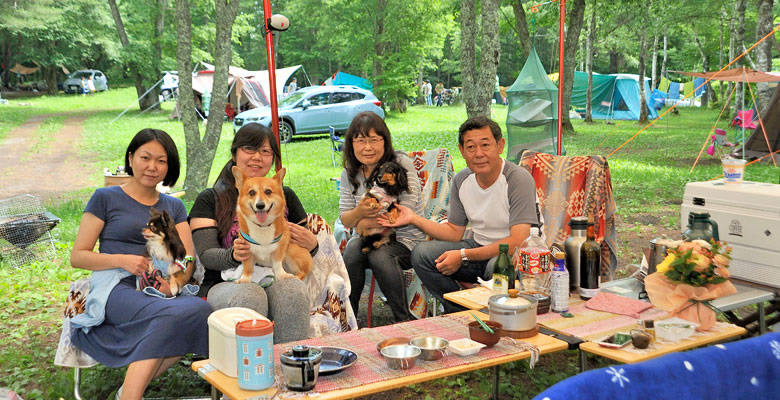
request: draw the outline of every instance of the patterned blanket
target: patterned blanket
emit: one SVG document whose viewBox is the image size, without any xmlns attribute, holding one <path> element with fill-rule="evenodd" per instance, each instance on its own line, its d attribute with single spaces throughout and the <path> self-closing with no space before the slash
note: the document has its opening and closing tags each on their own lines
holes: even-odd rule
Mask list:
<svg viewBox="0 0 780 400">
<path fill-rule="evenodd" d="M 537 192 L 545 222 L 543 229 L 548 246 L 554 243 L 563 244 L 570 232 L 569 222 L 573 216 L 594 216 L 597 240 L 602 243 L 602 256 L 601 275 L 603 280 L 613 279 L 617 261 L 616 255 L 617 245 L 615 223 L 616 206 L 614 200 L 608 163 L 604 156 L 580 156 L 572 157 L 558 156 L 526 150 L 521 157 L 519 164 L 527 169 L 536 182 Z"/>
<path fill-rule="evenodd" d="M 659 358 L 635 364 L 619 365 L 588 371 L 559 382 L 536 396 L 534 400 L 552 400 L 575 399 L 585 400 L 608 399 L 762 399 L 777 398 L 780 391 L 780 333 L 768 333 L 761 336 L 739 341 L 716 345 L 686 352 L 672 353 Z"/>
</svg>

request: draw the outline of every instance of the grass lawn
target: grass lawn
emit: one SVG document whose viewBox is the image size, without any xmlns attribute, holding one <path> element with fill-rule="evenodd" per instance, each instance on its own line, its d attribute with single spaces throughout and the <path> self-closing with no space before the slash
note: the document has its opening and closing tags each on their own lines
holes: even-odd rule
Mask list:
<svg viewBox="0 0 780 400">
<path fill-rule="evenodd" d="M 0 256 L 0 320 L 0 387 L 10 387 L 27 399 L 71 398 L 72 371 L 51 365 L 60 331 L 62 305 L 70 282 L 88 273 L 70 268 L 68 259 L 83 207 L 94 188 L 76 190 L 56 203 L 47 204 L 47 209 L 63 220 L 53 232 L 58 237 L 56 258 L 14 268 Z M 625 263 L 638 261 L 639 254 L 631 239 L 647 244 L 659 227 L 679 232 L 679 208 L 685 183 L 713 179 L 721 174 L 720 162 L 705 154 L 693 172 L 689 171 L 717 115 L 716 110 L 682 109 L 678 115 L 660 120 L 608 159 L 618 211 L 618 239 L 622 244 L 618 258 Z M 152 127 L 167 131 L 179 145 L 180 154 L 185 155 L 183 131 L 179 122 L 168 118 L 174 103 L 164 103 L 162 112 L 138 115 L 134 88 L 119 88 L 91 97 L 64 95 L 12 99 L 9 106 L 0 106 L 0 140 L 32 116 L 45 114 L 88 113 L 84 126 L 82 155 L 94 158 L 95 187 L 102 184 L 101 171 L 123 163 L 122 155 L 131 137 L 141 128 Z M 285 184 L 295 189 L 307 211 L 320 214 L 332 223 L 337 216 L 338 193 L 330 178 L 340 176 L 341 166 L 332 167 L 328 135 L 317 135 L 297 139 L 282 148 L 284 165 L 288 169 Z M 457 149 L 457 128 L 466 117 L 464 106 L 440 107 L 414 106 L 405 114 L 389 113 L 387 120 L 396 149 L 407 151 L 447 147 L 454 158 L 455 170 L 466 166 Z M 576 353 L 565 352 L 543 357 L 536 369 L 529 371 L 526 364 L 518 362 L 502 369 L 501 398 L 528 398 L 554 383 L 576 372 Z M 567 155 L 608 154 L 635 134 L 641 127 L 633 120 L 608 125 L 602 121 L 591 124 L 573 121 L 577 133 L 564 137 Z M 393 398 L 481 398 L 490 392 L 491 371 L 485 370 L 419 385 L 392 393 Z M 154 382 L 146 396 L 206 395 L 209 389 L 183 363 Z M 82 386 L 84 398 L 105 398 L 122 383 L 123 370 L 99 367 L 86 370 Z M 232 127 L 226 122 L 211 173 L 210 184 L 229 157 Z M 747 168 L 746 180 L 778 183 L 778 169 L 762 162 Z M 58 115 L 46 120 L 36 134 L 56 144 L 56 135 L 66 116 Z M 498 121 L 506 121 L 506 106 L 495 106 L 492 115 Z M 132 104 L 131 111 L 115 122 L 110 123 L 123 109 Z M 723 121 L 721 127 L 734 134 Z M 598 366 L 604 361 L 590 360 Z"/>
</svg>

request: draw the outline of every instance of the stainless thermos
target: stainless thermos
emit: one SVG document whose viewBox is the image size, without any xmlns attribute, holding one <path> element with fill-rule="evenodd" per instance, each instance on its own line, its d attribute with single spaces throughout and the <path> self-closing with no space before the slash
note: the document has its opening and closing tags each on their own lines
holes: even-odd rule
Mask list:
<svg viewBox="0 0 780 400">
<path fill-rule="evenodd" d="M 572 217 L 569 222 L 570 230 L 570 236 L 564 241 L 564 246 L 566 257 L 566 266 L 569 271 L 570 285 L 570 292 L 577 293 L 580 285 L 580 250 L 582 243 L 586 242 L 588 220 L 587 217 L 581 216 L 579 217 Z"/>
</svg>

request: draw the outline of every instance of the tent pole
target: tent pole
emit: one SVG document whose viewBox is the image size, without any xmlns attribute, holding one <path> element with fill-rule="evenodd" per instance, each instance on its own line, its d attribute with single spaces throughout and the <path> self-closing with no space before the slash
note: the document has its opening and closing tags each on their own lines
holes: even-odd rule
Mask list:
<svg viewBox="0 0 780 400">
<path fill-rule="evenodd" d="M 121 117 L 139 100 L 144 97 L 152 90 L 157 86 L 164 80 L 162 78 L 144 93 L 139 97 L 137 98 L 135 102 L 131 103 L 126 109 L 111 121 L 110 120 L 110 124 L 111 124 Z"/>
<path fill-rule="evenodd" d="M 563 99 L 564 65 L 564 44 L 565 22 L 565 0 L 560 0 L 559 31 L 559 65 L 558 88 L 558 116 L 557 127 L 558 129 L 556 154 L 560 156 L 562 153 L 562 136 L 563 132 L 562 115 L 563 111 L 562 107 Z"/>
<path fill-rule="evenodd" d="M 273 34 L 270 27 L 271 13 L 271 7 L 270 0 L 263 0 L 264 10 L 264 14 L 265 24 L 264 22 L 269 75 L 270 101 L 272 120 L 272 128 L 281 151 L 279 128 L 278 110 L 276 86 L 275 63 L 273 41 Z M 275 161 L 275 169 L 278 171 L 282 166 L 281 157 Z"/>
<path fill-rule="evenodd" d="M 745 140 L 746 142 L 745 133 L 745 123 L 744 119 L 745 103 L 745 91 L 744 89 L 746 80 L 745 67 L 743 64 L 742 71 L 743 84 L 742 89 L 742 99 L 741 110 L 743 111 L 742 128 L 742 151 L 741 151 L 743 161 L 745 158 Z"/>
</svg>

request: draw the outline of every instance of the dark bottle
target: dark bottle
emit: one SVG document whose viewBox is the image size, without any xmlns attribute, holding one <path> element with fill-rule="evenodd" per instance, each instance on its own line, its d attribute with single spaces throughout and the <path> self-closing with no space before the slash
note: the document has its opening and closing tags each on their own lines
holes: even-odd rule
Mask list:
<svg viewBox="0 0 780 400">
<path fill-rule="evenodd" d="M 494 278 L 493 294 L 506 294 L 509 289 L 515 289 L 515 276 L 514 269 L 509 260 L 508 253 L 508 244 L 504 243 L 499 243 L 499 254 L 494 265 L 493 280 Z"/>
<path fill-rule="evenodd" d="M 595 296 L 599 293 L 600 281 L 601 247 L 595 239 L 595 230 L 593 221 L 589 221 L 587 228 L 587 240 L 581 245 L 580 252 L 580 299 L 587 300 Z"/>
</svg>

